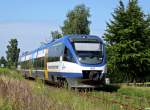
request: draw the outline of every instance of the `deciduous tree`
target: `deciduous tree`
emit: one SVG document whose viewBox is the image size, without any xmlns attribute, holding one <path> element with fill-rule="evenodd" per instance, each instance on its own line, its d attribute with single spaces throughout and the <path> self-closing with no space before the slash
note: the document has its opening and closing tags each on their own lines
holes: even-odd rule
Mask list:
<svg viewBox="0 0 150 110">
<path fill-rule="evenodd" d="M 7 62 L 4 56 L 2 56 L 0 60 L 0 67 L 2 63 L 5 68 L 6 66 Z"/>
<path fill-rule="evenodd" d="M 8 61 L 7 65 L 10 69 L 11 67 L 16 68 L 17 66 L 18 61 L 20 50 L 20 48 L 18 48 L 18 43 L 17 39 L 11 39 L 9 42 L 8 46 L 7 44 L 7 49 L 6 53 L 7 57 L 7 61 Z"/>
<path fill-rule="evenodd" d="M 58 39 L 64 36 L 60 33 L 60 32 L 56 30 L 57 31 L 51 31 L 51 36 L 54 41 L 54 39 Z"/>
<path fill-rule="evenodd" d="M 62 26 L 62 30 L 63 34 L 89 34 L 90 32 L 89 26 L 90 24 L 89 18 L 90 16 L 89 7 L 88 9 L 85 5 L 81 4 L 83 5 L 79 5 L 77 6 L 67 14 L 67 18 L 64 22 L 64 26 Z"/>
</svg>

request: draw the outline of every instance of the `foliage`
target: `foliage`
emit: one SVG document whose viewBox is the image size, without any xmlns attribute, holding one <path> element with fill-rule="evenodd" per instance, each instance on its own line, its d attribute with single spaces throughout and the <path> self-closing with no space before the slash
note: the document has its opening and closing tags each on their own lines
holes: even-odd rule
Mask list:
<svg viewBox="0 0 150 110">
<path fill-rule="evenodd" d="M 54 39 L 58 39 L 64 36 L 60 33 L 60 32 L 56 30 L 57 31 L 51 31 L 51 35 L 53 39 L 54 41 Z"/>
<path fill-rule="evenodd" d="M 11 39 L 9 42 L 8 46 L 7 44 L 7 49 L 6 53 L 7 55 L 7 59 L 8 65 L 7 65 L 10 69 L 11 67 L 16 68 L 17 66 L 18 61 L 20 50 L 20 48 L 18 48 L 18 43 L 17 39 Z"/>
<path fill-rule="evenodd" d="M 126 8 L 121 0 L 119 3 L 119 6 L 115 9 L 113 15 L 112 13 L 113 19 L 108 24 L 107 22 L 107 27 L 106 31 L 104 35 L 104 38 L 107 44 L 108 64 L 108 70 L 113 81 L 118 82 L 123 82 L 121 81 L 130 82 L 134 82 L 134 81 L 138 82 L 142 82 L 146 80 L 150 80 L 150 79 L 146 79 L 146 77 L 150 76 L 150 48 L 150 17 L 145 15 L 141 9 L 138 5 L 138 1 L 136 0 L 130 0 Z"/>
<path fill-rule="evenodd" d="M 5 68 L 7 64 L 7 62 L 4 56 L 2 56 L 0 60 L 0 67 L 2 63 L 3 64 Z"/>
<path fill-rule="evenodd" d="M 88 9 L 85 5 L 81 4 L 83 5 L 79 5 L 77 6 L 71 11 L 67 14 L 67 18 L 64 22 L 64 27 L 63 25 L 62 30 L 63 34 L 88 34 L 90 33 L 89 24 L 90 24 L 89 17 L 90 17 L 89 8 Z"/>
</svg>

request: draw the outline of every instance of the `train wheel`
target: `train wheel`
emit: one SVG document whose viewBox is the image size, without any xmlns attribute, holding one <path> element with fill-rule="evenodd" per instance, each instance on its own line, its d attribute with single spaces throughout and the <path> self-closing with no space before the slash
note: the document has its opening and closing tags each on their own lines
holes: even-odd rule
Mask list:
<svg viewBox="0 0 150 110">
<path fill-rule="evenodd" d="M 67 80 L 64 80 L 63 85 L 64 88 L 68 90 L 71 90 L 71 86 L 69 85 Z"/>
<path fill-rule="evenodd" d="M 61 86 L 62 88 L 64 84 L 63 83 L 63 79 L 59 78 L 57 79 L 58 81 L 58 85 L 59 89 Z"/>
</svg>

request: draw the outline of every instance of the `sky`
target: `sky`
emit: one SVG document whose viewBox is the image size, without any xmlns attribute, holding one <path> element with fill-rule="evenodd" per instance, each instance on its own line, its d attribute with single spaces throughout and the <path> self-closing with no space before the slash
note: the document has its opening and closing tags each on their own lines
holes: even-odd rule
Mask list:
<svg viewBox="0 0 150 110">
<path fill-rule="evenodd" d="M 21 52 L 34 50 L 34 49 L 39 47 L 41 42 L 42 42 L 49 38 L 50 36 L 51 31 L 59 30 L 60 32 L 60 27 L 63 26 L 63 23 L 69 10 L 72 10 L 76 5 L 83 4 L 90 8 L 90 12 L 91 16 L 90 19 L 91 23 L 90 28 L 91 31 L 90 34 L 100 36 L 100 37 L 104 34 L 106 26 L 106 22 L 108 22 L 112 17 L 111 15 L 116 7 L 117 7 L 118 3 L 119 0 L 0 0 L 0 57 L 2 56 L 6 56 L 5 51 L 7 50 L 6 46 L 8 45 L 8 41 L 13 38 L 17 38 L 18 42 L 18 46 L 21 50 Z M 150 0 L 139 0 L 139 4 L 142 9 L 145 13 L 150 13 Z M 128 1 L 129 0 L 123 0 L 126 5 Z"/>
</svg>

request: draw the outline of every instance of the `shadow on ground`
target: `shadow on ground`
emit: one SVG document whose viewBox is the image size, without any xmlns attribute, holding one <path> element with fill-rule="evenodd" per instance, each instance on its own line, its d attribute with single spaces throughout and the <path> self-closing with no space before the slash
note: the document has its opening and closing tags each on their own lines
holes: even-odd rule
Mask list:
<svg viewBox="0 0 150 110">
<path fill-rule="evenodd" d="M 117 85 L 104 85 L 104 86 L 94 89 L 97 91 L 112 92 L 117 92 L 117 90 L 121 87 Z"/>
</svg>

